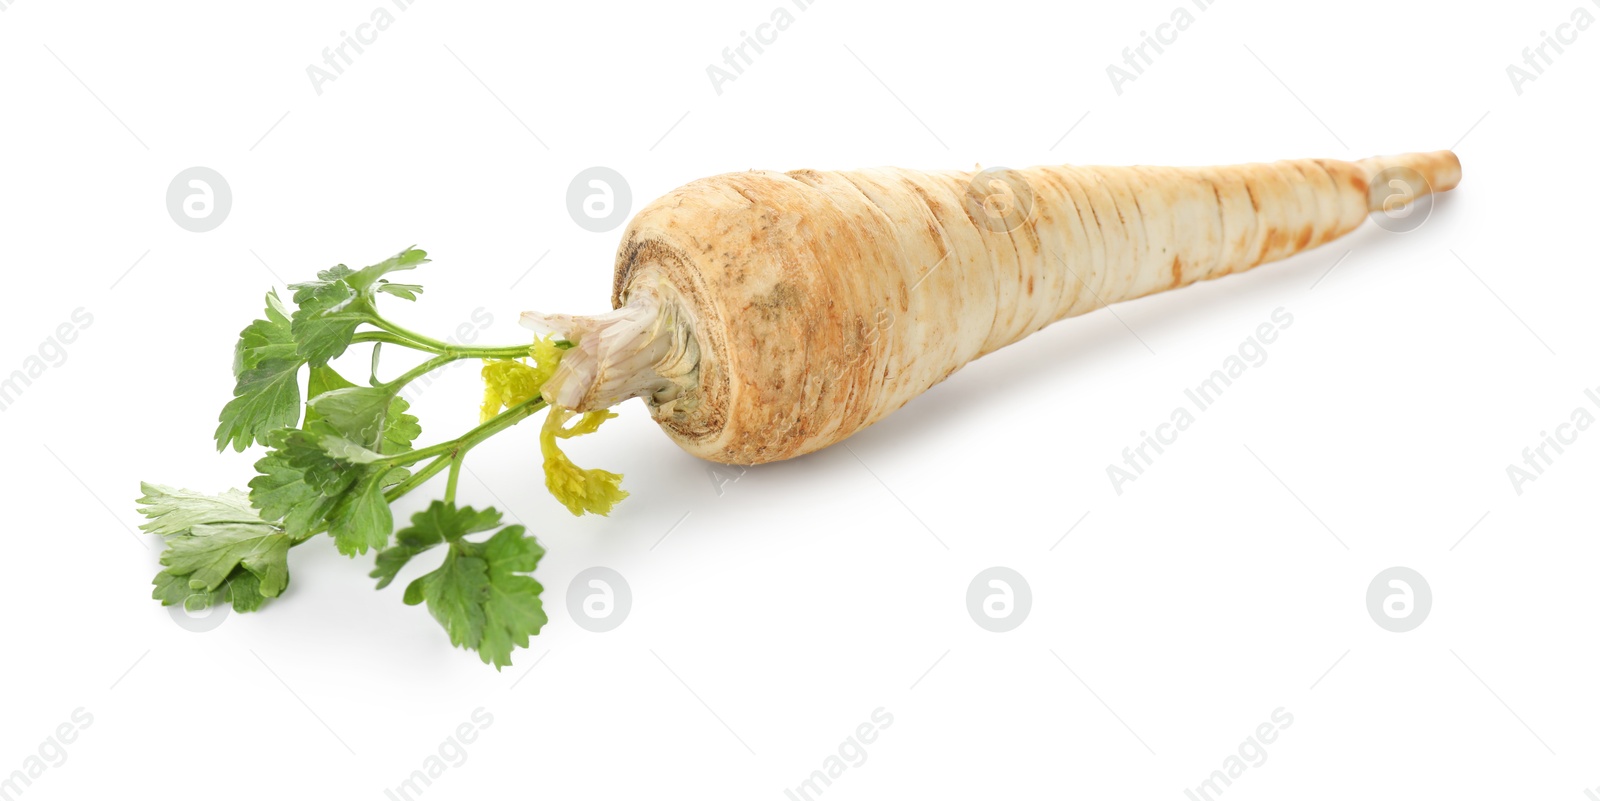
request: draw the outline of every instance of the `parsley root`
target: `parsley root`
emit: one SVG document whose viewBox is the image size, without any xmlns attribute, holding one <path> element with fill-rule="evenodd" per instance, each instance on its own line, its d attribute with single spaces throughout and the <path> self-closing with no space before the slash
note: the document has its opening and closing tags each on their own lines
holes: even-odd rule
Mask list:
<svg viewBox="0 0 1600 801">
<path fill-rule="evenodd" d="M 797 456 L 838 442 L 887 415 L 971 361 L 1060 320 L 1121 301 L 1241 271 L 1315 247 L 1351 231 L 1386 203 L 1454 188 L 1461 176 L 1455 155 L 1440 151 L 1357 161 L 1309 160 L 1203 168 L 1061 166 L 973 173 L 875 169 L 850 172 L 743 172 L 706 178 L 678 188 L 641 210 L 630 223 L 617 254 L 612 313 L 589 317 L 525 313 L 524 325 L 562 334 L 576 344 L 542 392 L 556 404 L 578 410 L 600 409 L 628 397 L 644 396 L 658 424 L 689 453 L 723 463 L 756 464 Z"/>
</svg>

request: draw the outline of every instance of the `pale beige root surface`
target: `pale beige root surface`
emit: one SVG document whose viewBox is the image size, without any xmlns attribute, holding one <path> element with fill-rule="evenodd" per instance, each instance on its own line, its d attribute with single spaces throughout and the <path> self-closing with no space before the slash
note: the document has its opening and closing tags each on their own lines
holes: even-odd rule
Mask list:
<svg viewBox="0 0 1600 801">
<path fill-rule="evenodd" d="M 641 210 L 627 228 L 617 259 L 613 306 L 623 307 L 636 287 L 668 302 L 694 338 L 699 363 L 674 390 L 646 398 L 661 427 L 691 454 L 723 463 L 756 464 L 797 456 L 834 444 L 889 414 L 967 363 L 1058 320 L 1118 302 L 1251 268 L 1347 234 L 1396 191 L 1370 185 L 1375 176 L 1403 175 L 1403 188 L 1415 195 L 1455 187 L 1461 172 L 1453 153 L 1439 152 L 1350 161 L 1310 160 L 1204 168 L 1126 167 L 1045 167 L 1012 171 L 1001 186 L 987 175 L 976 193 L 969 189 L 974 173 L 874 169 L 846 172 L 748 172 L 714 176 L 682 186 Z"/>
<path fill-rule="evenodd" d="M 1461 180 L 1461 165 L 1452 151 L 1435 151 L 1431 152 L 1372 157 L 1355 163 L 1364 169 L 1370 185 L 1369 206 L 1372 211 L 1385 210 L 1385 203 L 1403 203 L 1418 197 L 1455 188 Z"/>
</svg>

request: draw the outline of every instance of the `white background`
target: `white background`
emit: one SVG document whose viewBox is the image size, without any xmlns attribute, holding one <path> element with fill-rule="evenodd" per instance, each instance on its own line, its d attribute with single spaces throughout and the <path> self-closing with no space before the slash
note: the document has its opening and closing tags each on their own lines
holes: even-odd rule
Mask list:
<svg viewBox="0 0 1600 801">
<path fill-rule="evenodd" d="M 817 3 L 718 95 L 705 70 L 780 3 L 415 4 L 318 95 L 305 71 L 381 3 L 64 3 L 12 0 L 0 14 L 0 235 L 5 258 L 0 374 L 19 368 L 81 306 L 94 321 L 1 417 L 5 498 L 0 776 L 21 767 L 79 706 L 94 720 L 24 795 L 28 800 L 106 795 L 384 798 L 481 706 L 494 721 L 423 797 L 783 798 L 881 706 L 894 720 L 822 797 L 1184 797 L 1281 706 L 1294 720 L 1225 798 L 1578 798 L 1599 785 L 1594 492 L 1600 433 L 1586 432 L 1518 495 L 1505 470 L 1599 388 L 1594 240 L 1594 112 L 1600 28 L 1587 30 L 1518 94 L 1505 68 L 1571 16 L 1579 0 L 1480 6 L 1370 1 L 1318 6 L 1222 0 L 1118 95 L 1105 68 L 1169 15 L 1177 0 L 1084 5 Z M 550 550 L 538 571 L 552 623 L 502 674 L 451 648 L 438 624 L 321 542 L 294 551 L 286 596 L 203 634 L 184 629 L 148 596 L 160 543 L 135 529 L 139 480 L 217 491 L 248 482 L 256 454 L 214 454 L 210 435 L 231 387 L 230 348 L 266 291 L 341 261 L 363 266 L 416 242 L 436 259 L 414 275 L 428 293 L 388 307 L 414 328 L 446 335 L 481 307 L 495 319 L 479 343 L 519 342 L 518 311 L 607 309 L 616 232 L 589 233 L 568 216 L 566 185 L 580 169 L 604 164 L 627 177 L 637 207 L 694 177 L 745 169 L 1118 163 L 1203 164 L 1308 156 L 1344 158 L 1455 146 L 1466 178 L 1417 231 L 1394 235 L 1369 224 L 1344 240 L 1261 270 L 1067 320 L 971 366 L 844 446 L 721 480 L 659 433 L 641 404 L 571 450 L 578 463 L 623 472 L 632 495 L 611 518 L 572 518 L 543 490 L 531 424 L 473 452 L 461 500 L 506 509 Z M 1295 320 L 1250 371 L 1119 496 L 1105 472 L 1280 306 Z M 626 576 L 635 605 L 620 629 L 596 635 L 573 624 L 564 596 L 574 574 L 598 564 Z M 994 564 L 1019 570 L 1033 589 L 1031 614 L 1009 634 L 980 630 L 964 608 L 968 582 Z M 1417 569 L 1433 588 L 1432 614 L 1411 633 L 1386 632 L 1365 611 L 1367 583 L 1394 564 Z M 235 197 L 230 217 L 211 233 L 183 231 L 166 212 L 167 182 L 194 164 L 220 171 Z M 416 409 L 431 436 L 451 436 L 474 423 L 478 379 L 464 367 L 428 389 Z M 405 516 L 441 490 L 435 485 L 397 504 Z"/>
</svg>

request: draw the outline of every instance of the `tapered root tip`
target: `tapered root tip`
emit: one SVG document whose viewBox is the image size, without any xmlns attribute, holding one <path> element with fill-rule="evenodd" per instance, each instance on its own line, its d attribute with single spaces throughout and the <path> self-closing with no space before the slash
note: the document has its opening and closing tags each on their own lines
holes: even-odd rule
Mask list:
<svg viewBox="0 0 1600 801">
<path fill-rule="evenodd" d="M 1382 211 L 1402 196 L 1404 201 L 1453 189 L 1460 183 L 1462 176 L 1460 161 L 1451 150 L 1435 151 L 1372 157 L 1356 162 L 1366 170 L 1369 189 L 1369 211 Z"/>
</svg>

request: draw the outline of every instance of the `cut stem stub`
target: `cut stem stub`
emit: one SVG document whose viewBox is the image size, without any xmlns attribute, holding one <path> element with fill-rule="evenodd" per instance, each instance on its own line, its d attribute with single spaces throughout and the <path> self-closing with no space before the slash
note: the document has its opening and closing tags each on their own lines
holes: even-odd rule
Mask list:
<svg viewBox="0 0 1600 801">
<path fill-rule="evenodd" d="M 520 324 L 542 334 L 554 333 L 574 344 L 562 358 L 557 370 L 541 389 L 541 394 L 553 405 L 582 412 L 605 408 L 634 397 L 643 397 L 657 405 L 674 400 L 693 384 L 700 354 L 689 321 L 680 306 L 650 286 L 634 286 L 627 303 L 614 311 L 590 316 L 523 312 Z"/>
</svg>

